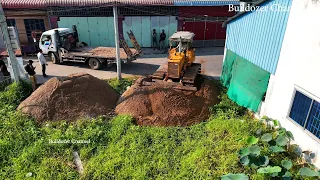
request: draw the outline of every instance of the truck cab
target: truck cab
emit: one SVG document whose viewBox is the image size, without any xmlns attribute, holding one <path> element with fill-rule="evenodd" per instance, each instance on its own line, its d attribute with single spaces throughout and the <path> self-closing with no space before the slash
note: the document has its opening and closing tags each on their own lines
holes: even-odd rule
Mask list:
<svg viewBox="0 0 320 180">
<path fill-rule="evenodd" d="M 58 51 L 57 46 L 58 48 L 57 43 L 63 39 L 63 37 L 70 35 L 73 35 L 73 30 L 69 28 L 55 28 L 57 29 L 52 29 L 48 31 L 43 32 L 40 39 L 39 43 L 39 47 L 43 52 L 43 54 L 48 55 L 49 55 L 52 53 L 57 53 Z M 56 36 L 56 30 L 59 32 L 59 36 L 60 40 L 56 38 L 58 38 L 58 36 Z"/>
<path fill-rule="evenodd" d="M 74 24 L 71 28 L 58 28 L 43 32 L 39 42 L 39 47 L 44 52 L 42 53 L 49 56 L 54 64 L 60 64 L 66 61 L 86 63 L 93 69 L 100 69 L 104 65 L 110 66 L 117 63 L 116 52 L 116 47 L 91 47 L 85 42 L 81 42 L 80 43 L 77 28 Z M 137 58 L 141 50 L 133 53 L 123 38 L 121 38 L 120 43 L 122 47 L 120 50 L 120 60 L 125 63 L 131 62 Z M 130 35 L 134 38 L 133 34 Z"/>
</svg>

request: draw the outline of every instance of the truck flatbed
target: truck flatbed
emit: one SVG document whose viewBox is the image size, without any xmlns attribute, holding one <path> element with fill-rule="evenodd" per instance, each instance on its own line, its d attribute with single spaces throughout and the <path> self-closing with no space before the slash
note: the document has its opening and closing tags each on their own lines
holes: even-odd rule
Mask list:
<svg viewBox="0 0 320 180">
<path fill-rule="evenodd" d="M 69 55 L 87 57 L 92 57 L 101 58 L 112 59 L 116 58 L 116 49 L 113 47 L 95 47 L 97 48 L 89 47 L 83 47 L 79 48 L 74 48 L 70 50 L 69 51 L 68 53 Z M 120 59 L 130 59 L 122 48 L 120 50 Z M 136 50 L 134 49 L 130 49 L 134 55 L 136 52 Z"/>
<path fill-rule="evenodd" d="M 93 69 L 100 69 L 103 64 L 109 66 L 117 63 L 116 56 L 116 47 L 93 47 L 87 46 L 86 42 L 80 42 L 78 38 L 79 37 L 77 31 L 76 26 L 73 26 L 73 29 L 67 28 L 58 28 L 44 32 L 41 37 L 42 41 L 39 42 L 39 46 L 44 51 L 44 54 L 48 54 L 54 64 L 59 64 L 65 61 L 78 62 L 88 63 L 89 66 Z M 122 36 L 119 38 L 120 52 L 120 58 L 121 62 L 125 63 L 129 63 L 137 59 L 137 58 L 141 52 L 141 49 L 130 49 L 127 43 Z M 136 47 L 140 47 L 137 42 L 136 43 Z M 131 34 L 132 38 L 135 35 Z"/>
</svg>

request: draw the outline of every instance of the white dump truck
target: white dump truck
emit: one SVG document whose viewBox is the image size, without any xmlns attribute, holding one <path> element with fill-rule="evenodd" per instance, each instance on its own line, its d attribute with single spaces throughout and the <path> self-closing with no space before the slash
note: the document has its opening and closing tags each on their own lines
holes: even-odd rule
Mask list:
<svg viewBox="0 0 320 180">
<path fill-rule="evenodd" d="M 93 69 L 100 69 L 103 64 L 110 66 L 116 63 L 116 51 L 115 47 L 90 47 L 84 42 L 79 42 L 77 29 L 74 25 L 72 29 L 68 28 L 58 28 L 43 32 L 40 39 L 39 44 L 39 48 L 43 50 L 43 54 L 48 55 L 51 59 L 54 64 L 59 64 L 65 61 L 81 62 L 86 63 Z M 120 44 L 122 48 L 120 48 L 120 58 L 124 63 L 128 63 L 135 60 L 139 55 L 142 49 L 130 49 L 124 39 L 120 37 Z"/>
</svg>

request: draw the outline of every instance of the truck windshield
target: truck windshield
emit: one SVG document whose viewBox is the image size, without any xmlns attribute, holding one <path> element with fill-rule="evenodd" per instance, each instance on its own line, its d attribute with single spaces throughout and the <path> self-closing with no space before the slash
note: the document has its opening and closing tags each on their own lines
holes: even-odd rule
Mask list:
<svg viewBox="0 0 320 180">
<path fill-rule="evenodd" d="M 74 35 L 71 33 L 63 33 L 65 34 L 60 34 L 60 41 L 62 42 L 67 39 L 69 39 L 67 38 Z"/>
</svg>

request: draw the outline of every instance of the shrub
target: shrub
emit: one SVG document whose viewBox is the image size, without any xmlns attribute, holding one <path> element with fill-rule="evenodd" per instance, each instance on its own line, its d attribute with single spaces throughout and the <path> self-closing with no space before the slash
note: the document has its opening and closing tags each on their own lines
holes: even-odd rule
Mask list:
<svg viewBox="0 0 320 180">
<path fill-rule="evenodd" d="M 113 87 L 114 90 L 120 94 L 124 93 L 127 89 L 127 87 L 131 86 L 134 82 L 136 78 L 137 77 L 130 77 L 128 78 L 124 78 L 121 80 L 119 80 L 116 78 L 111 79 L 107 80 L 107 81 L 111 87 Z"/>
<path fill-rule="evenodd" d="M 30 83 L 22 80 L 23 81 L 17 82 L 15 82 L 6 87 L 3 91 L 0 92 L 0 101 L 2 105 L 6 104 L 7 105 L 13 106 L 15 109 L 19 104 L 19 103 L 29 96 L 32 92 L 32 87 Z"/>
<path fill-rule="evenodd" d="M 289 131 L 284 128 L 280 127 L 280 124 L 275 120 L 266 117 L 262 119 L 262 123 L 267 125 L 265 129 L 261 129 L 257 131 L 255 136 L 250 136 L 247 140 L 248 146 L 241 149 L 238 154 L 239 158 L 239 161 L 242 165 L 247 167 L 268 178 L 289 179 L 293 178 L 294 179 L 317 179 L 320 177 L 320 173 L 314 170 L 313 165 L 304 163 L 299 163 L 300 159 L 300 156 L 295 149 L 296 146 L 291 147 L 290 141 L 294 140 L 293 134 Z M 270 121 L 276 126 L 269 126 Z M 237 176 L 234 174 L 227 174 L 230 176 Z M 247 177 L 242 176 L 242 179 L 247 179 Z"/>
<path fill-rule="evenodd" d="M 226 119 L 239 117 L 245 115 L 247 111 L 247 109 L 243 107 L 240 106 L 228 98 L 228 96 L 226 93 L 226 89 L 221 88 L 221 93 L 218 97 L 218 98 L 220 101 L 220 103 L 215 105 L 214 106 L 210 108 L 211 113 L 216 116 L 221 116 L 221 117 Z"/>
</svg>

